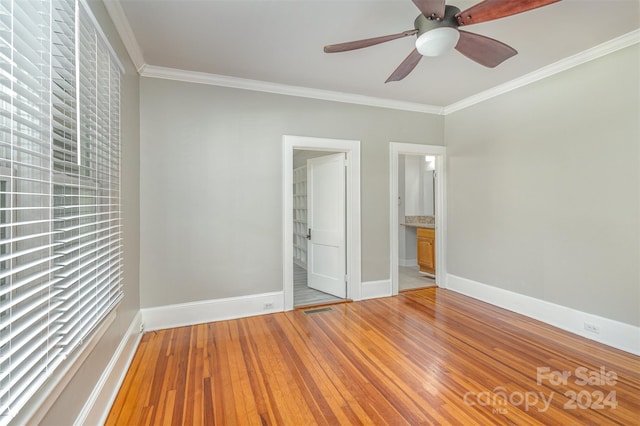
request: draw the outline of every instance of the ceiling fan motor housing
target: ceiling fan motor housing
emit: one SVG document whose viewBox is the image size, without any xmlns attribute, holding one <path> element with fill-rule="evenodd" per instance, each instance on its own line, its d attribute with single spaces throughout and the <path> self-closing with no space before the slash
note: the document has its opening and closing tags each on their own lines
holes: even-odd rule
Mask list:
<svg viewBox="0 0 640 426">
<path fill-rule="evenodd" d="M 459 26 L 455 15 L 460 12 L 460 9 L 451 5 L 447 5 L 445 9 L 445 16 L 441 19 L 430 17 L 426 17 L 422 14 L 418 15 L 414 22 L 414 28 L 418 30 L 417 38 L 424 33 L 437 28 L 446 27 L 450 27 L 455 29 Z"/>
</svg>

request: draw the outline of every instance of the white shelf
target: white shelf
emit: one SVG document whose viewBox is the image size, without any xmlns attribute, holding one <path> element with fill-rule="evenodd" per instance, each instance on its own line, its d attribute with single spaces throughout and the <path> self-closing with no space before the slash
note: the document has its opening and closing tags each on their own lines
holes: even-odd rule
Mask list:
<svg viewBox="0 0 640 426">
<path fill-rule="evenodd" d="M 293 251 L 294 263 L 306 269 L 307 263 L 307 198 L 306 193 L 307 171 L 306 165 L 293 170 Z"/>
</svg>

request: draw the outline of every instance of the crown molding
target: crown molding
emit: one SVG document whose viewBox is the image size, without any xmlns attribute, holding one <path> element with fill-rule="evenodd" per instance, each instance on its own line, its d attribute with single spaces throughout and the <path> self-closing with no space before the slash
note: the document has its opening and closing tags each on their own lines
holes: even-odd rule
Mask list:
<svg viewBox="0 0 640 426">
<path fill-rule="evenodd" d="M 635 44 L 640 43 L 640 30 L 635 30 L 587 50 L 561 60 L 518 78 L 497 86 L 444 107 L 443 115 L 447 115 L 466 108 L 543 79 L 596 59 Z"/>
<path fill-rule="evenodd" d="M 144 77 L 157 78 L 212 85 L 300 97 L 346 103 L 439 115 L 445 116 L 517 89 L 635 44 L 640 43 L 640 29 L 633 31 L 567 58 L 561 60 L 518 78 L 466 98 L 447 106 L 438 106 L 373 97 L 348 93 L 302 87 L 220 75 L 161 67 L 146 64 L 141 50 L 120 3 L 120 0 L 104 0 L 105 6 L 139 74 Z"/>
<path fill-rule="evenodd" d="M 273 93 L 278 94 L 339 102 L 425 113 L 445 116 L 538 81 L 635 44 L 640 43 L 640 30 L 636 30 L 574 55 L 561 60 L 518 78 L 444 107 L 364 96 L 353 94 L 308 88 L 212 74 L 145 65 L 138 69 L 141 75 L 147 77 L 167 79 Z"/>
<path fill-rule="evenodd" d="M 106 9 L 111 18 L 116 29 L 138 73 L 144 67 L 145 63 L 143 55 L 132 29 L 121 5 L 119 0 L 103 0 Z"/>
<path fill-rule="evenodd" d="M 189 71 L 148 65 L 144 65 L 139 71 L 141 76 L 146 77 L 180 81 L 249 90 L 276 94 L 361 105 L 439 115 L 443 115 L 443 107 L 360 95 L 347 93 L 296 86 L 206 73 Z"/>
</svg>

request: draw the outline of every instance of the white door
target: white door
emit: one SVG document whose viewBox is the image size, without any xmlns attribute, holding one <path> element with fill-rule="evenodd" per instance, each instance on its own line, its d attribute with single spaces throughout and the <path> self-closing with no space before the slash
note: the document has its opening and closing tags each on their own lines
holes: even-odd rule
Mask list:
<svg viewBox="0 0 640 426">
<path fill-rule="evenodd" d="M 307 270 L 308 286 L 317 290 L 342 298 L 346 298 L 345 228 L 345 153 L 339 153 L 307 160 L 307 196 L 308 258 Z"/>
</svg>

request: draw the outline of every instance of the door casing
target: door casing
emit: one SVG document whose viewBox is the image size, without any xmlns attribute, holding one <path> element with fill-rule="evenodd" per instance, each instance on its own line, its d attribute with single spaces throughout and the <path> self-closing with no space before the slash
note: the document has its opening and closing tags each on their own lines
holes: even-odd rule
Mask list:
<svg viewBox="0 0 640 426">
<path fill-rule="evenodd" d="M 361 277 L 361 256 L 360 189 L 360 141 L 284 135 L 283 140 L 283 235 L 283 283 L 284 311 L 292 310 L 294 306 L 293 293 L 293 189 L 293 149 L 325 151 L 330 152 L 344 152 L 346 156 L 346 256 L 347 298 L 353 300 L 360 300 L 362 292 Z"/>
</svg>

